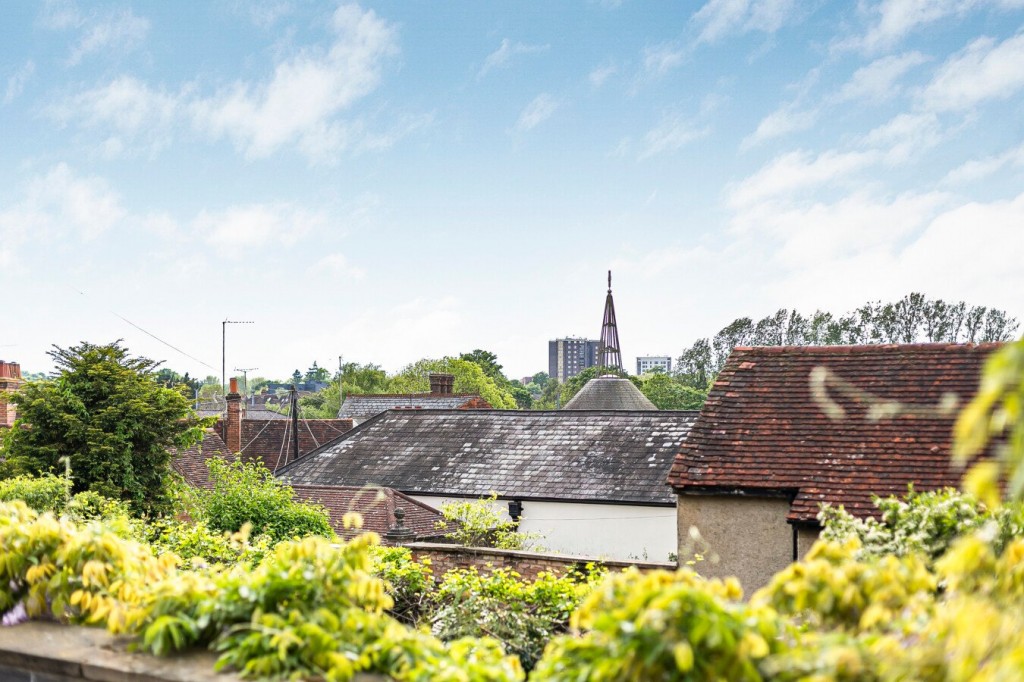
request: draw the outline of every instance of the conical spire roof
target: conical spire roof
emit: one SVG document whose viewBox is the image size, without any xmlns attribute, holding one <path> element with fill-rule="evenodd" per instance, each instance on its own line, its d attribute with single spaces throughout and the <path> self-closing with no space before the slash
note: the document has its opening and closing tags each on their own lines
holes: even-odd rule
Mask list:
<svg viewBox="0 0 1024 682">
<path fill-rule="evenodd" d="M 611 271 L 608 270 L 608 286 L 597 360 L 597 366 L 611 368 L 622 370 L 622 357 L 617 328 L 611 284 Z"/>
<path fill-rule="evenodd" d="M 603 375 L 590 381 L 564 406 L 564 410 L 634 410 L 649 411 L 658 409 L 656 405 L 652 402 L 628 379 L 612 375 Z"/>
</svg>

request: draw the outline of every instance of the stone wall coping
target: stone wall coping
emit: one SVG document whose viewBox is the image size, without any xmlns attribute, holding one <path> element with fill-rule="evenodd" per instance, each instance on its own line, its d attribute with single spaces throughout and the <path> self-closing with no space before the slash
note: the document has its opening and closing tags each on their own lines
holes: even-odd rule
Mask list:
<svg viewBox="0 0 1024 682">
<path fill-rule="evenodd" d="M 16 672 L 25 672 L 24 679 L 71 680 L 90 680 L 101 682 L 239 682 L 243 679 L 232 673 L 215 673 L 214 666 L 217 656 L 213 652 L 198 650 L 172 656 L 162 657 L 127 651 L 132 638 L 114 636 L 102 629 L 64 625 L 54 622 L 30 621 L 18 625 L 0 628 L 0 679 L 10 679 L 5 676 Z M 355 682 L 383 682 L 386 678 L 374 675 L 356 675 Z"/>
<path fill-rule="evenodd" d="M 618 560 L 589 556 L 580 556 L 556 553 L 501 549 L 488 547 L 473 547 L 446 543 L 414 542 L 401 545 L 415 551 L 473 555 L 478 556 L 493 555 L 518 559 L 547 561 L 569 564 L 580 564 L 595 563 L 612 569 L 634 567 L 647 570 L 662 569 L 673 571 L 679 567 L 673 562 Z"/>
</svg>

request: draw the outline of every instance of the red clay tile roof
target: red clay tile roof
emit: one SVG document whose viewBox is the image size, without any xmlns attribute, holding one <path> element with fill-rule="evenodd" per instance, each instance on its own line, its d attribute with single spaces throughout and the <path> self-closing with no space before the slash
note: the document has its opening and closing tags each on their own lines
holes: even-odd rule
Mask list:
<svg viewBox="0 0 1024 682">
<path fill-rule="evenodd" d="M 395 522 L 394 509 L 400 506 L 405 512 L 404 525 L 415 533 L 417 538 L 437 536 L 440 532 L 435 529 L 435 523 L 442 518 L 439 511 L 391 488 L 338 486 L 292 485 L 297 499 L 323 505 L 329 512 L 332 526 L 340 537 L 347 539 L 365 531 L 375 531 L 382 539 Z M 343 516 L 350 511 L 359 512 L 363 518 L 363 527 L 359 530 L 343 528 Z"/>
<path fill-rule="evenodd" d="M 212 487 L 209 478 L 209 471 L 205 461 L 214 457 L 219 457 L 223 459 L 232 459 L 232 456 L 224 442 L 216 431 L 208 428 L 205 433 L 202 442 L 184 450 L 172 450 L 171 466 L 178 473 L 192 486 L 208 488 Z"/>
<path fill-rule="evenodd" d="M 865 418 L 865 404 L 832 391 L 828 394 L 847 411 L 845 420 L 831 421 L 812 398 L 809 377 L 814 367 L 825 366 L 842 379 L 877 396 L 915 406 L 935 406 L 948 392 L 958 395 L 962 406 L 976 392 L 984 358 L 999 345 L 918 344 L 811 347 L 738 347 L 731 354 L 673 464 L 668 481 L 680 493 L 792 494 L 789 521 L 814 522 L 821 502 L 843 506 L 858 517 L 875 514 L 870 495 L 904 494 L 910 482 L 920 492 L 959 484 L 962 472 L 949 465 L 953 417 L 901 415 L 897 418 L 871 422 Z"/>
<path fill-rule="evenodd" d="M 260 460 L 272 472 L 284 466 L 289 451 L 291 435 L 291 420 L 281 420 L 243 419 L 241 423 L 242 457 L 248 461 Z M 351 419 L 328 419 L 306 420 L 300 419 L 298 436 L 300 457 L 333 441 L 351 429 L 353 424 Z M 220 436 L 224 437 L 225 422 L 221 420 L 214 426 Z"/>
</svg>

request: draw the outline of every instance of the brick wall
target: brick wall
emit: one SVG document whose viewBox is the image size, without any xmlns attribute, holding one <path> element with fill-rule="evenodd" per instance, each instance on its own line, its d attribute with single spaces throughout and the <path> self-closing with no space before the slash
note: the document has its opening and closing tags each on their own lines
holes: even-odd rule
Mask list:
<svg viewBox="0 0 1024 682">
<path fill-rule="evenodd" d="M 559 554 L 460 546 L 460 545 L 418 542 L 406 544 L 418 561 L 426 558 L 430 560 L 435 576 L 439 576 L 451 569 L 475 567 L 484 572 L 494 568 L 510 568 L 526 579 L 533 580 L 540 572 L 547 571 L 563 574 L 572 567 L 593 563 L 613 571 L 632 566 L 644 571 L 660 569 L 675 570 L 677 564 L 670 562 L 649 562 L 609 560 L 592 557 L 584 557 Z"/>
<path fill-rule="evenodd" d="M 17 391 L 21 384 L 20 364 L 0 361 L 0 427 L 11 427 L 16 419 L 16 406 L 8 401 L 9 393 Z"/>
</svg>

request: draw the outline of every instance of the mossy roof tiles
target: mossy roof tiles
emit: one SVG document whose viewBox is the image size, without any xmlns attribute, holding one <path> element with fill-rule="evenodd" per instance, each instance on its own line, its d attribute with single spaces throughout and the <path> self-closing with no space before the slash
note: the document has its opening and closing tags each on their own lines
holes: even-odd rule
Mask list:
<svg viewBox="0 0 1024 682">
<path fill-rule="evenodd" d="M 360 486 L 372 483 L 411 494 L 459 497 L 481 497 L 494 491 L 507 498 L 669 505 L 675 500 L 665 481 L 672 460 L 698 413 L 691 411 L 597 411 L 391 410 L 361 424 L 341 438 L 279 471 L 291 484 Z"/>
</svg>

